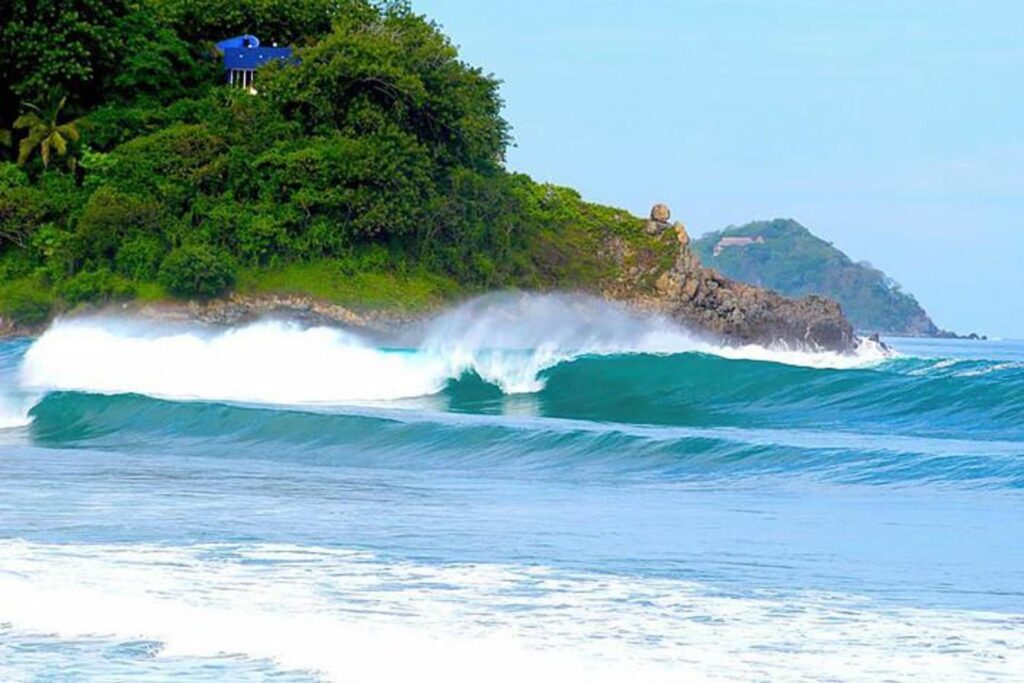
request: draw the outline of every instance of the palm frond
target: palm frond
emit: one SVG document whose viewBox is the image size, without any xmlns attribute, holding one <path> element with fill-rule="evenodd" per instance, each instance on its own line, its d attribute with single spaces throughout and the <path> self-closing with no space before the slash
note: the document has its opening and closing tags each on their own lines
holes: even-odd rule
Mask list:
<svg viewBox="0 0 1024 683">
<path fill-rule="evenodd" d="M 27 135 L 19 144 L 18 164 L 23 165 L 30 159 L 33 152 L 38 148 L 44 167 L 48 168 L 51 156 L 55 152 L 60 157 L 68 156 L 68 166 L 73 169 L 75 165 L 74 156 L 68 154 L 69 141 L 76 142 L 81 138 L 77 125 L 79 120 L 70 121 L 62 124 L 58 123 L 60 113 L 68 100 L 65 95 L 46 112 L 36 105 L 25 103 L 26 107 L 31 110 L 19 116 L 14 123 L 14 128 L 27 130 Z"/>
<path fill-rule="evenodd" d="M 44 121 L 35 113 L 26 113 L 18 117 L 13 124 L 14 129 L 19 129 L 32 128 L 46 125 Z"/>
<path fill-rule="evenodd" d="M 67 140 L 58 132 L 54 131 L 48 138 L 49 146 L 57 152 L 59 156 L 64 156 L 67 151 Z"/>
<path fill-rule="evenodd" d="M 60 125 L 56 127 L 56 132 L 75 142 L 79 141 L 80 135 L 77 125 L 77 120 Z"/>
<path fill-rule="evenodd" d="M 37 143 L 30 138 L 23 138 L 19 145 L 19 152 L 17 162 L 18 166 L 24 166 L 30 157 Z"/>
</svg>

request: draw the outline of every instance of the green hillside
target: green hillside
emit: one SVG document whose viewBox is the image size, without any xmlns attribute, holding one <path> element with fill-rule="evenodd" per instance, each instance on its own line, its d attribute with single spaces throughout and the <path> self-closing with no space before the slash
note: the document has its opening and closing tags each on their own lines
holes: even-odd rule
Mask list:
<svg viewBox="0 0 1024 683">
<path fill-rule="evenodd" d="M 672 242 L 644 235 L 641 221 L 621 210 L 585 203 L 574 190 L 542 184 L 506 170 L 503 161 L 511 138 L 496 78 L 465 62 L 438 26 L 400 1 L 338 0 L 15 0 L 0 5 L 0 246 L 0 317 L 32 323 L 76 306 L 113 300 L 218 297 L 231 292 L 308 294 L 343 303 L 418 309 L 466 293 L 504 287 L 595 288 L 609 273 L 599 245 L 610 233 L 671 259 Z M 254 90 L 230 85 L 215 42 L 242 34 L 255 34 L 263 45 L 291 46 L 294 56 L 258 68 Z"/>
<path fill-rule="evenodd" d="M 940 332 L 913 296 L 905 292 L 886 274 L 866 263 L 856 263 L 833 245 L 813 235 L 809 230 L 793 220 L 778 219 L 751 223 L 707 234 L 694 243 L 703 263 L 734 279 L 771 289 L 788 296 L 818 294 L 837 299 L 854 326 L 862 331 L 914 335 L 934 335 Z"/>
</svg>

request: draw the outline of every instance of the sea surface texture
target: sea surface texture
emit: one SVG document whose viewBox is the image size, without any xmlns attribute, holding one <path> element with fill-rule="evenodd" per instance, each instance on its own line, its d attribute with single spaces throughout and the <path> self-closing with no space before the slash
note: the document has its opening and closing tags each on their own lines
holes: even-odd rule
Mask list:
<svg viewBox="0 0 1024 683">
<path fill-rule="evenodd" d="M 226 331 L 100 317 L 62 321 L 35 340 L 0 340 L 0 680 L 468 681 L 1024 681 L 1024 343 L 892 340 L 897 356 L 866 345 L 853 357 L 751 348 L 718 348 L 663 320 L 638 317 L 584 298 L 509 295 L 476 300 L 396 337 L 268 321 Z"/>
</svg>

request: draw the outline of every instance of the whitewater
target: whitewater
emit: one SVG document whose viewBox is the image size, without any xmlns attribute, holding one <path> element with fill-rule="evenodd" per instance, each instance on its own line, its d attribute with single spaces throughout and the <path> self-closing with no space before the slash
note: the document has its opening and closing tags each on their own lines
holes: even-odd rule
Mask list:
<svg viewBox="0 0 1024 683">
<path fill-rule="evenodd" d="M 271 319 L 229 329 L 103 315 L 60 319 L 38 338 L 0 340 L 0 680 L 380 680 L 1017 681 L 1024 675 L 1024 343 L 890 340 L 894 352 L 867 342 L 850 355 L 792 349 L 718 345 L 668 321 L 582 296 L 505 294 L 483 297 L 396 332 L 319 327 Z"/>
</svg>

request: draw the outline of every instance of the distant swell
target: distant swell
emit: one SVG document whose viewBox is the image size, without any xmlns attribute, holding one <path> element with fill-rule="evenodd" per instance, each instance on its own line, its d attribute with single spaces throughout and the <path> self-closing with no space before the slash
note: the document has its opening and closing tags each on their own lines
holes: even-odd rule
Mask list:
<svg viewBox="0 0 1024 683">
<path fill-rule="evenodd" d="M 1024 444 L 1004 441 L 976 441 L 812 431 L 705 426 L 661 428 L 560 419 L 412 411 L 366 411 L 354 414 L 262 409 L 202 403 L 175 403 L 134 396 L 105 397 L 63 393 L 51 395 L 33 409 L 32 436 L 38 444 L 53 447 L 79 447 L 230 458 L 281 460 L 309 465 L 409 469 L 441 469 L 526 475 L 617 480 L 631 476 L 659 481 L 713 480 L 738 483 L 751 476 L 785 474 L 789 476 L 868 484 L 947 483 L 1016 488 L 1024 487 Z"/>
</svg>

